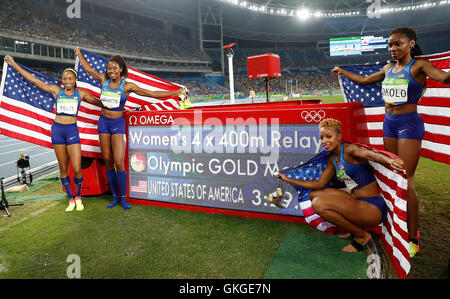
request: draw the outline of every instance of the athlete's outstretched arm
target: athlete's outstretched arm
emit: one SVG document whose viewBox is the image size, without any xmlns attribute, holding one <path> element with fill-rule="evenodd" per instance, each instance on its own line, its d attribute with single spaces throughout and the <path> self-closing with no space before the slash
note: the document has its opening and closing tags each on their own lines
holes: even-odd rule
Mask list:
<svg viewBox="0 0 450 299">
<path fill-rule="evenodd" d="M 125 84 L 125 92 L 128 94 L 132 92 L 133 92 L 139 95 L 144 96 L 155 98 L 162 98 L 174 96 L 178 96 L 182 94 L 184 89 L 182 88 L 176 90 L 170 91 L 152 91 L 142 88 L 133 83 L 127 82 Z"/>
<path fill-rule="evenodd" d="M 359 75 L 343 69 L 341 67 L 337 66 L 331 71 L 333 75 L 337 76 L 340 75 L 344 76 L 350 79 L 351 80 L 364 85 L 369 85 L 373 83 L 379 82 L 384 80 L 386 71 L 390 66 L 391 68 L 393 64 L 387 64 L 381 70 L 370 75 L 366 77 L 366 76 Z"/>
<path fill-rule="evenodd" d="M 450 84 L 450 72 L 447 72 L 437 68 L 429 61 L 420 59 L 422 60 L 419 60 L 421 64 L 421 71 L 427 76 L 432 79 L 446 84 Z"/>
<path fill-rule="evenodd" d="M 84 70 L 88 73 L 95 79 L 99 81 L 103 84 L 107 80 L 105 74 L 100 73 L 95 70 L 87 61 L 81 52 L 81 49 L 78 47 L 75 48 L 75 53 L 79 59 L 80 62 Z"/>
<path fill-rule="evenodd" d="M 22 68 L 21 66 L 17 64 L 11 56 L 7 55 L 6 57 L 5 55 L 4 61 L 6 62 L 10 65 L 17 71 L 27 80 L 32 83 L 39 88 L 44 91 L 52 94 L 56 100 L 57 93 L 58 94 L 61 90 L 60 86 L 55 85 L 51 85 L 47 84 L 40 80 L 36 78 L 30 73 Z"/>
<path fill-rule="evenodd" d="M 96 106 L 101 107 L 101 101 L 97 98 L 93 96 L 88 92 L 84 90 L 80 89 L 78 91 L 80 94 L 81 98 L 92 104 Z"/>
<path fill-rule="evenodd" d="M 346 147 L 347 153 L 348 153 L 355 157 L 373 161 L 384 164 L 390 165 L 394 169 L 398 171 L 405 172 L 403 159 L 390 157 L 382 153 L 374 151 L 362 146 L 354 144 L 351 144 Z"/>
<path fill-rule="evenodd" d="M 288 178 L 285 174 L 279 173 L 276 178 L 281 182 L 282 182 L 313 190 L 319 190 L 324 188 L 332 179 L 335 173 L 335 169 L 332 161 L 333 155 L 329 159 L 326 167 L 322 173 L 319 179 L 314 181 L 303 181 L 301 180 Z"/>
</svg>

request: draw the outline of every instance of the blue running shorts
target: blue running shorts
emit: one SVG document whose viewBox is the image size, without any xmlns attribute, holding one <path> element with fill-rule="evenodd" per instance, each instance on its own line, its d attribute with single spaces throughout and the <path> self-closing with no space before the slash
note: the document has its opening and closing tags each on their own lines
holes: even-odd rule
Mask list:
<svg viewBox="0 0 450 299">
<path fill-rule="evenodd" d="M 381 221 L 379 222 L 383 222 L 386 219 L 387 215 L 387 206 L 383 198 L 384 197 L 378 196 L 377 197 L 359 198 L 358 199 L 358 200 L 367 202 L 374 205 L 380 210 L 381 214 Z"/>
<path fill-rule="evenodd" d="M 389 137 L 399 139 L 413 139 L 421 141 L 423 139 L 425 132 L 424 123 L 420 115 L 416 111 L 411 113 L 401 114 L 392 114 L 386 113 L 385 119 L 383 125 L 383 137 Z"/>
<path fill-rule="evenodd" d="M 98 123 L 98 134 L 108 134 L 112 135 L 117 134 L 126 134 L 125 118 L 123 116 L 118 118 L 113 118 L 115 119 L 108 118 L 102 115 L 101 114 Z"/>
<path fill-rule="evenodd" d="M 55 122 L 54 122 L 51 128 L 51 136 L 52 144 L 55 145 L 68 145 L 80 143 L 79 131 L 76 123 L 70 124 L 62 124 Z"/>
</svg>

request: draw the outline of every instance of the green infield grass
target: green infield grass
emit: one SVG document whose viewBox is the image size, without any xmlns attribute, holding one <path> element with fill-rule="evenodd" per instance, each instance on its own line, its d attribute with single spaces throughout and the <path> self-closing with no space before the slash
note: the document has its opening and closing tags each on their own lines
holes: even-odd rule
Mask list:
<svg viewBox="0 0 450 299">
<path fill-rule="evenodd" d="M 305 234 L 322 234 L 306 224 L 248 218 L 147 206 L 134 205 L 130 211 L 123 211 L 120 205 L 111 210 L 105 207 L 112 198 L 107 194 L 84 199 L 85 211 L 64 212 L 68 202 L 64 197 L 59 180 L 54 176 L 41 188 L 23 195 L 8 193 L 7 197 L 11 202 L 26 202 L 23 206 L 10 207 L 11 218 L 0 216 L 0 278 L 67 278 L 68 256 L 75 254 L 80 258 L 82 278 L 263 278 L 276 255 L 287 233 L 294 232 Z M 420 215 L 419 228 L 421 235 L 421 251 L 411 262 L 412 267 L 408 278 L 447 278 L 448 272 L 450 213 L 448 172 L 450 174 L 450 166 L 421 157 L 416 176 L 416 189 L 420 204 Z M 341 243 L 337 243 L 335 250 L 339 250 Z"/>
</svg>

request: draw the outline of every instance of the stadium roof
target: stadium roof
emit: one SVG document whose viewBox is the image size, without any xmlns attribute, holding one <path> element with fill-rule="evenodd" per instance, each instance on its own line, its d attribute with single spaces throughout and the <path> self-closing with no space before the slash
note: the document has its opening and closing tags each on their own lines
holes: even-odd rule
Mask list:
<svg viewBox="0 0 450 299">
<path fill-rule="evenodd" d="M 323 40 L 333 37 L 356 35 L 370 35 L 387 33 L 397 27 L 413 27 L 420 33 L 447 30 L 450 26 L 450 1 L 444 0 L 427 1 L 397 0 L 380 0 L 381 9 L 386 9 L 381 16 L 368 17 L 367 9 L 378 0 L 314 0 L 246 0 L 246 7 L 240 4 L 245 0 L 96 0 L 94 3 L 162 20 L 193 29 L 198 29 L 198 3 L 212 11 L 220 9 L 222 19 L 224 36 L 236 39 L 287 42 L 297 41 L 309 42 Z M 297 11 L 307 7 L 311 12 L 318 11 L 330 13 L 330 15 L 320 17 L 313 17 L 302 20 L 292 11 Z M 269 8 L 291 10 L 290 14 L 269 13 Z M 265 12 L 254 9 L 248 9 L 250 5 L 265 7 Z M 351 12 L 359 10 L 360 14 L 346 15 L 343 12 Z"/>
</svg>

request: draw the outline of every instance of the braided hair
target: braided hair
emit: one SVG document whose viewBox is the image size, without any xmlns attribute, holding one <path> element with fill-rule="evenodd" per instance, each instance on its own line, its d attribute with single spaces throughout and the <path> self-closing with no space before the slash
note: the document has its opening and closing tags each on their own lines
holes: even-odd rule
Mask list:
<svg viewBox="0 0 450 299">
<path fill-rule="evenodd" d="M 405 27 L 401 27 L 393 30 L 390 34 L 390 35 L 398 33 L 406 35 L 410 40 L 414 40 L 415 41 L 415 45 L 414 46 L 411 50 L 411 57 L 413 57 L 424 54 L 417 42 L 417 32 L 412 28 Z"/>
</svg>

